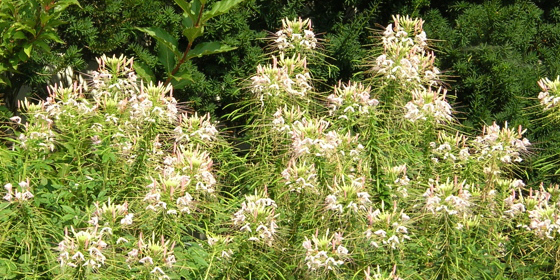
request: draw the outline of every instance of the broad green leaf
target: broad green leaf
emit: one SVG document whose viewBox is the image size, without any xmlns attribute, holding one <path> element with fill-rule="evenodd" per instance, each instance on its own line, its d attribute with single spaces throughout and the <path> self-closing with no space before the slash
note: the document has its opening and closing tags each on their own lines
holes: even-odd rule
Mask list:
<svg viewBox="0 0 560 280">
<path fill-rule="evenodd" d="M 192 82 L 194 82 L 194 79 L 193 79 L 191 74 L 186 72 L 179 72 L 174 75 L 173 78 L 174 79 L 178 81 L 183 80 L 188 80 Z"/>
<path fill-rule="evenodd" d="M 50 47 L 48 45 L 45 41 L 43 41 L 39 40 L 41 41 L 36 41 L 34 44 L 38 47 L 42 49 L 47 52 L 51 51 L 50 50 Z"/>
<path fill-rule="evenodd" d="M 246 0 L 223 0 L 217 2 L 213 4 L 212 9 L 209 11 L 204 12 L 202 19 L 202 23 L 212 18 L 223 14 L 226 13 L 233 8 L 239 4 L 245 1 Z"/>
<path fill-rule="evenodd" d="M 218 42 L 205 42 L 203 43 L 197 44 L 195 48 L 190 51 L 187 56 L 188 60 L 189 59 L 193 57 L 201 57 L 205 55 L 207 55 L 225 52 L 230 51 L 236 49 L 236 47 L 232 47 Z"/>
<path fill-rule="evenodd" d="M 45 28 L 55 28 L 63 24 L 66 24 L 67 22 L 60 20 L 56 19 L 52 18 L 54 19 L 51 19 L 46 23 Z"/>
<path fill-rule="evenodd" d="M 184 28 L 193 28 L 194 26 L 194 21 L 196 20 L 188 17 L 183 17 L 182 24 Z"/>
<path fill-rule="evenodd" d="M 28 56 L 27 56 L 23 49 L 18 52 L 18 57 L 20 61 L 21 62 L 25 62 L 30 57 Z"/>
<path fill-rule="evenodd" d="M 116 161 L 116 159 L 117 159 L 115 154 L 109 151 L 110 152 L 107 152 L 103 153 L 102 158 L 102 163 L 105 164 L 109 163 L 110 162 L 112 163 Z"/>
<path fill-rule="evenodd" d="M 183 35 L 187 38 L 189 42 L 193 42 L 194 40 L 202 35 L 204 31 L 204 27 L 202 26 L 200 27 L 185 28 L 183 31 Z"/>
<path fill-rule="evenodd" d="M 191 74 L 189 73 L 184 72 L 182 73 L 178 73 L 175 75 L 174 75 L 172 81 L 171 79 L 171 83 L 175 89 L 181 89 L 188 85 L 189 84 L 194 83 L 194 79 L 193 79 Z"/>
<path fill-rule="evenodd" d="M 19 58 L 20 57 L 12 56 L 14 57 L 10 57 L 8 60 L 11 65 L 11 69 L 16 70 L 17 70 L 18 66 L 21 61 Z"/>
<path fill-rule="evenodd" d="M 161 44 L 162 44 L 168 49 L 173 52 L 176 56 L 180 56 L 181 54 L 178 50 L 178 43 L 176 39 L 170 34 L 166 31 L 160 28 L 156 27 L 146 27 L 144 28 L 138 27 L 135 28 L 146 33 L 151 36 L 155 39 Z"/>
<path fill-rule="evenodd" d="M 57 34 L 53 32 L 49 31 L 47 32 L 45 32 L 40 35 L 39 36 L 37 39 L 42 40 L 42 39 L 46 39 L 54 41 L 58 43 L 64 44 L 65 42 L 61 40 Z"/>
<path fill-rule="evenodd" d="M 195 15 L 195 20 L 200 12 L 200 11 L 203 7 L 201 1 L 199 0 L 194 0 L 190 3 L 191 6 L 191 10 L 194 15 Z"/>
<path fill-rule="evenodd" d="M 61 205 L 61 206 L 66 213 L 70 214 L 74 214 L 76 213 L 74 209 L 69 206 L 65 205 Z"/>
<path fill-rule="evenodd" d="M 0 74 L 0 85 L 3 84 L 8 86 L 11 87 L 11 83 L 9 79 L 3 75 Z"/>
<path fill-rule="evenodd" d="M 165 68 L 167 74 L 171 73 L 171 72 L 175 66 L 176 62 L 176 58 L 173 52 L 171 51 L 167 48 L 160 45 L 158 48 L 158 56 L 159 60 L 163 65 Z"/>
<path fill-rule="evenodd" d="M 18 268 L 17 264 L 8 259 L 3 258 L 1 259 L 0 260 L 0 275 L 3 275 L 4 279 L 13 279 L 17 277 L 18 275 Z"/>
<path fill-rule="evenodd" d="M 194 21 L 195 19 L 195 15 L 192 10 L 191 4 L 186 2 L 185 0 L 175 0 L 175 1 L 184 11 L 188 16 L 190 18 Z"/>
<path fill-rule="evenodd" d="M 54 15 L 50 13 L 41 13 L 40 15 L 40 19 L 42 26 L 45 26 L 48 21 L 52 19 Z"/>
<path fill-rule="evenodd" d="M 152 70 L 147 65 L 143 63 L 138 61 L 134 61 L 133 67 L 135 71 L 138 75 L 139 76 L 147 82 L 155 82 L 155 76 Z"/>
<path fill-rule="evenodd" d="M 14 30 L 21 31 L 26 31 L 33 35 L 34 36 L 36 36 L 36 32 L 34 28 L 30 26 L 23 24 L 19 22 L 16 22 L 11 26 L 16 29 Z"/>
<path fill-rule="evenodd" d="M 28 43 L 23 46 L 23 50 L 29 59 L 30 56 L 31 58 L 31 53 L 33 45 L 29 43 Z"/>
<path fill-rule="evenodd" d="M 19 39 L 26 39 L 26 38 L 25 34 L 21 31 L 17 31 L 12 37 L 12 39 L 16 40 Z"/>
<path fill-rule="evenodd" d="M 82 8 L 79 3 L 78 0 L 61 0 L 57 2 L 54 8 L 55 13 L 59 13 L 65 10 L 68 6 L 72 5 L 76 5 L 81 8 Z"/>
</svg>

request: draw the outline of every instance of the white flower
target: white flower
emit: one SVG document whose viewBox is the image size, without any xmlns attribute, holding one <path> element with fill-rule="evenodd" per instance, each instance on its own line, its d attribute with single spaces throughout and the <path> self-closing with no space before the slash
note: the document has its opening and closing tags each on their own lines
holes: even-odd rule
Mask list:
<svg viewBox="0 0 560 280">
<path fill-rule="evenodd" d="M 380 229 L 380 230 L 375 231 L 374 234 L 375 234 L 382 237 L 386 237 L 386 231 Z"/>
<path fill-rule="evenodd" d="M 123 225 L 131 225 L 133 221 L 132 220 L 132 219 L 134 215 L 135 214 L 129 213 L 131 214 L 127 214 L 123 219 L 121 219 L 120 223 Z"/>
<path fill-rule="evenodd" d="M 11 117 L 10 120 L 17 123 L 17 124 L 21 124 L 21 118 L 18 116 L 13 116 L 15 117 Z"/>
<path fill-rule="evenodd" d="M 147 256 L 139 260 L 140 263 L 146 263 L 153 264 L 153 259 L 149 256 Z"/>
<path fill-rule="evenodd" d="M 123 243 L 127 243 L 130 242 L 126 239 L 122 237 L 119 237 L 116 242 L 118 244 Z"/>
</svg>

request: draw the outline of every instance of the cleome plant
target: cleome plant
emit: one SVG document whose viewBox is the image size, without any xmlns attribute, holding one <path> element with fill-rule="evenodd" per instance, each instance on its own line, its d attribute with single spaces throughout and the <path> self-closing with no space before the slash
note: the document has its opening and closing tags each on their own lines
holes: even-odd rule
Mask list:
<svg viewBox="0 0 560 280">
<path fill-rule="evenodd" d="M 478 136 L 462 133 L 445 89 L 445 75 L 439 70 L 421 19 L 395 15 L 391 24 L 373 34 L 374 44 L 363 62 L 365 80 L 340 81 L 328 92 L 319 92 L 315 86 L 322 77 L 314 77 L 307 65 L 321 64 L 321 47 L 309 19 L 283 19 L 281 30 L 270 35 L 270 62 L 255 67 L 255 73 L 241 86 L 247 97 L 228 117 L 249 121 L 243 129 L 249 151 L 240 154 L 213 117 L 192 112 L 175 100 L 171 84 L 147 82 L 137 76 L 133 58 L 103 56 L 98 59 L 99 69 L 82 82 L 75 82 L 72 87 L 50 86 L 49 97 L 37 103 L 21 102 L 22 114 L 2 124 L 4 135 L 0 147 L 0 176 L 3 186 L 0 211 L 0 273 L 7 279 L 440 279 L 552 279 L 559 277 L 560 192 L 558 186 L 528 186 L 518 178 L 517 164 L 530 154 L 531 142 L 523 136 L 525 130 L 495 123 L 485 126 Z M 557 112 L 553 82 L 542 80 L 541 101 L 546 111 Z"/>
</svg>

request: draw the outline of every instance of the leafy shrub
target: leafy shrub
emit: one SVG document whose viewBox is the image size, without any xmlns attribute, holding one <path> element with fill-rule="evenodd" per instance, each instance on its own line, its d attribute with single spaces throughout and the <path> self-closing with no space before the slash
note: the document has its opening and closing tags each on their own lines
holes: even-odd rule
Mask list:
<svg viewBox="0 0 560 280">
<path fill-rule="evenodd" d="M 5 165 L 0 167 L 0 178 L 5 183 L 0 225 L 7 230 L 1 233 L 0 270 L 12 278 L 37 275 L 48 278 L 109 279 L 113 278 L 146 279 L 254 278 L 265 279 L 404 279 L 465 279 L 558 278 L 558 267 L 555 257 L 558 252 L 558 187 L 529 186 L 514 177 L 518 162 L 522 162 L 531 147 L 522 128 L 486 124 L 477 137 L 461 132 L 446 93 L 445 77 L 438 68 L 421 19 L 395 15 L 391 24 L 375 33 L 376 42 L 363 59 L 364 81 L 339 81 L 328 93 L 318 91 L 316 85 L 324 79 L 314 77 L 309 66 L 324 64 L 310 20 L 284 18 L 282 30 L 270 35 L 270 62 L 258 65 L 243 87 L 246 97 L 228 117 L 250 121 L 245 127 L 249 148 L 245 158 L 239 158 L 209 116 L 185 111 L 171 95 L 171 87 L 142 81 L 135 75 L 133 59 L 102 56 L 98 60 L 100 67 L 87 83 L 77 83 L 72 88 L 50 87 L 50 97 L 36 105 L 26 102 L 25 120 L 15 116 L 3 127 L 13 132 L 13 137 L 5 137 L 0 156 Z"/>
<path fill-rule="evenodd" d="M 15 102 L 15 95 L 18 92 L 11 92 L 5 93 L 6 88 L 12 87 L 12 75 L 20 73 L 19 66 L 31 58 L 33 49 L 39 49 L 43 51 L 50 52 L 51 47 L 47 44 L 51 41 L 62 43 L 62 41 L 56 33 L 56 28 L 63 23 L 60 19 L 65 9 L 72 5 L 79 5 L 77 0 L 43 1 L 30 0 L 30 1 L 7 0 L 0 3 L 0 25 L 1 35 L 3 39 L 0 45 L 0 86 L 1 94 L 4 104 L 13 110 L 17 104 Z"/>
</svg>

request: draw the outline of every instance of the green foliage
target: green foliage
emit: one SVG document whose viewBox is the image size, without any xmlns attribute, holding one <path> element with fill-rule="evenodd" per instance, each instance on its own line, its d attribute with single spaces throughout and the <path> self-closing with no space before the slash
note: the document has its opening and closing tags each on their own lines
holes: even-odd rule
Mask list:
<svg viewBox="0 0 560 280">
<path fill-rule="evenodd" d="M 186 114 L 170 94 L 171 86 L 140 83 L 132 67 L 134 62 L 130 59 L 103 56 L 98 61 L 101 67 L 89 80 L 70 87 L 52 86 L 48 100 L 35 104 L 26 101 L 24 115 L 27 123 L 24 127 L 19 116 L 2 122 L 2 138 L 0 178 L 4 187 L 2 196 L 0 225 L 4 229 L 0 235 L 0 270 L 10 277 L 40 277 L 52 279 L 96 279 L 99 267 L 107 265 L 102 277 L 135 279 L 165 273 L 176 279 L 179 273 L 185 273 L 197 279 L 208 264 L 199 260 L 208 256 L 206 249 L 188 244 L 204 237 L 204 233 L 222 224 L 223 215 L 213 215 L 225 211 L 220 203 L 230 199 L 233 188 L 228 185 L 236 173 L 232 165 L 238 162 L 207 115 Z M 223 172 L 216 173 L 212 168 L 214 162 Z M 144 266 L 148 256 L 152 258 L 152 266 Z M 174 242 L 164 242 L 161 238 L 172 238 Z M 53 250 L 53 244 L 59 244 L 57 250 Z M 141 251 L 129 254 L 135 248 Z"/>
<path fill-rule="evenodd" d="M 538 28 L 542 21 L 542 12 L 537 6 L 526 3 L 519 3 L 503 7 L 497 0 L 480 5 L 462 3 L 454 5 L 454 12 L 458 15 L 451 29 L 447 20 L 441 19 L 441 14 L 433 10 L 427 19 L 434 19 L 428 30 L 433 30 L 436 37 L 445 41 L 441 44 L 440 49 L 444 54 L 442 65 L 453 69 L 452 76 L 457 78 L 453 84 L 457 94 L 457 102 L 465 107 L 464 116 L 468 121 L 467 125 L 477 127 L 494 119 L 501 123 L 508 119 L 516 124 L 527 124 L 528 119 L 524 115 L 523 108 L 530 104 L 528 98 L 532 96 L 535 89 L 535 83 L 542 71 L 542 67 L 538 63 L 539 58 L 532 44 L 538 34 Z"/>
<path fill-rule="evenodd" d="M 435 43 L 440 54 L 442 68 L 449 69 L 450 82 L 460 112 L 459 118 L 463 120 L 466 129 L 471 131 L 495 120 L 500 123 L 507 121 L 512 125 L 530 126 L 528 136 L 539 145 L 535 150 L 536 156 L 532 160 L 539 162 L 556 153 L 554 147 L 559 140 L 557 136 L 539 121 L 540 115 L 535 108 L 535 95 L 538 91 L 537 81 L 545 76 L 555 77 L 557 70 L 557 59 L 553 56 L 557 51 L 558 22 L 554 17 L 554 10 L 546 10 L 543 3 L 523 1 L 517 1 L 513 3 L 503 3 L 499 1 L 492 1 L 481 4 L 459 2 L 449 6 L 446 10 L 442 7 L 428 11 L 425 17 L 428 23 L 426 29 L 435 38 L 442 41 Z M 556 178 L 551 178 L 549 170 L 536 168 L 536 165 L 530 164 L 526 176 L 530 176 L 532 182 L 557 182 Z"/>
<path fill-rule="evenodd" d="M 33 0 L 29 1 L 8 0 L 0 2 L 0 27 L 2 40 L 0 44 L 0 89 L 5 95 L 5 91 L 12 86 L 10 79 L 13 73 L 20 73 L 19 66 L 31 58 L 33 50 L 38 48 L 43 51 L 50 52 L 51 48 L 48 43 L 52 42 L 63 43 L 56 32 L 56 28 L 63 23 L 59 18 L 66 9 L 73 4 L 79 6 L 78 0 L 41 1 Z M 4 96 L 6 105 L 12 109 L 15 107 L 13 94 L 8 94 Z"/>
<path fill-rule="evenodd" d="M 559 189 L 545 186 L 558 181 L 560 148 L 556 126 L 558 115 L 539 104 L 537 81 L 543 77 L 555 78 L 559 73 L 560 9 L 547 1 L 486 2 L 482 3 L 426 1 L 203 1 L 141 1 L 116 0 L 82 3 L 83 7 L 61 5 L 52 33 L 32 47 L 33 33 L 25 28 L 14 32 L 6 23 L 16 20 L 2 18 L 2 44 L 11 70 L 5 76 L 13 85 L 28 84 L 36 91 L 50 81 L 75 82 L 62 75 L 52 79 L 53 73 L 83 69 L 101 53 L 123 53 L 136 57 L 132 60 L 103 57 L 101 71 L 87 73 L 88 84 L 78 80 L 75 89 L 49 88 L 49 98 L 37 105 L 27 102 L 22 126 L 6 109 L 0 109 L 0 163 L 0 183 L 11 183 L 14 194 L 32 190 L 34 197 L 28 201 L 0 203 L 0 251 L 0 275 L 15 278 L 156 278 L 157 266 L 173 279 L 186 278 L 351 279 L 378 274 L 384 279 L 396 279 L 396 274 L 408 279 L 554 279 L 558 277 L 557 205 Z M 427 45 L 413 51 L 407 44 L 396 52 L 382 42 L 388 29 L 377 32 L 376 22 L 387 22 L 394 10 L 426 17 Z M 96 244 L 108 243 L 102 253 L 109 261 L 97 268 L 90 263 L 77 269 L 60 265 L 63 254 L 51 248 L 63 240 L 69 244 L 88 234 Z M 279 49 L 277 33 L 266 33 L 263 28 L 273 29 L 280 22 L 302 25 L 299 15 L 312 17 L 317 49 Z M 147 85 L 162 79 L 175 86 L 173 96 L 200 111 L 215 113 L 210 115 L 184 114 L 178 119 L 167 120 L 157 113 L 175 108 L 182 113 L 165 86 Z M 209 166 L 216 181 L 215 196 L 204 193 L 194 182 L 193 166 Z M 247 157 L 241 160 L 221 135 L 214 137 L 214 122 L 227 114 L 226 135 L 244 136 L 246 143 L 236 143 Z M 179 198 L 190 201 L 181 190 L 186 181 L 169 175 L 171 169 L 190 179 L 188 186 L 195 207 L 175 215 Z M 410 38 L 417 44 L 421 22 L 398 16 L 393 24 L 396 33 L 401 22 Z M 93 222 L 103 208 L 129 207 L 95 227 Z M 332 271 L 311 262 L 321 251 L 333 259 Z M 3 14 L 14 14 L 10 2 L 24 11 L 34 3 L 1 1 Z M 527 159 L 523 131 L 518 125 L 528 128 L 526 137 L 536 144 Z M 159 257 L 152 267 L 139 261 L 153 253 Z M 133 212 L 135 223 L 129 227 L 119 222 Z M 177 262 L 166 268 L 166 253 L 171 251 Z M 66 29 L 53 32 L 61 20 L 69 22 Z M 100 231 L 104 226 L 113 229 L 112 237 Z M 142 248 L 145 252 L 131 257 L 134 248 Z M 386 238 L 397 236 L 398 245 Z M 307 34 L 298 26 L 296 34 Z M 445 104 L 453 99 L 453 110 Z M 3 87 L 15 94 L 18 89 Z"/>
<path fill-rule="evenodd" d="M 558 224 L 560 193 L 559 187 L 529 186 L 514 176 L 531 147 L 522 128 L 486 124 L 477 136 L 461 131 L 446 91 L 445 75 L 439 70 L 421 19 L 395 15 L 391 24 L 373 34 L 374 45 L 368 46 L 361 59 L 363 71 L 349 81 L 339 81 L 327 93 L 319 90 L 330 77 L 321 70 L 331 68 L 309 19 L 283 18 L 281 29 L 269 36 L 269 60 L 258 64 L 235 90 L 242 98 L 229 116 L 232 121 L 242 121 L 248 147 L 244 158 L 240 158 L 209 115 L 186 111 L 171 94 L 172 86 L 145 82 L 136 75 L 137 61 L 124 57 L 98 57 L 99 68 L 85 81 L 49 87 L 49 97 L 36 104 L 25 100 L 22 116 L 4 116 L 0 152 L 0 179 L 4 185 L 0 215 L 0 271 L 9 278 L 88 279 L 250 279 L 477 279 L 558 278 Z M 160 29 L 148 28 L 161 42 L 154 45 L 173 53 L 174 40 Z M 208 85 L 191 60 L 179 65 L 202 87 Z M 539 82 L 552 97 L 543 104 L 555 104 L 557 82 Z M 146 52 L 147 63 L 163 63 L 156 56 Z M 223 52 L 212 58 L 231 55 Z M 199 44 L 200 54 L 207 45 Z"/>
</svg>

